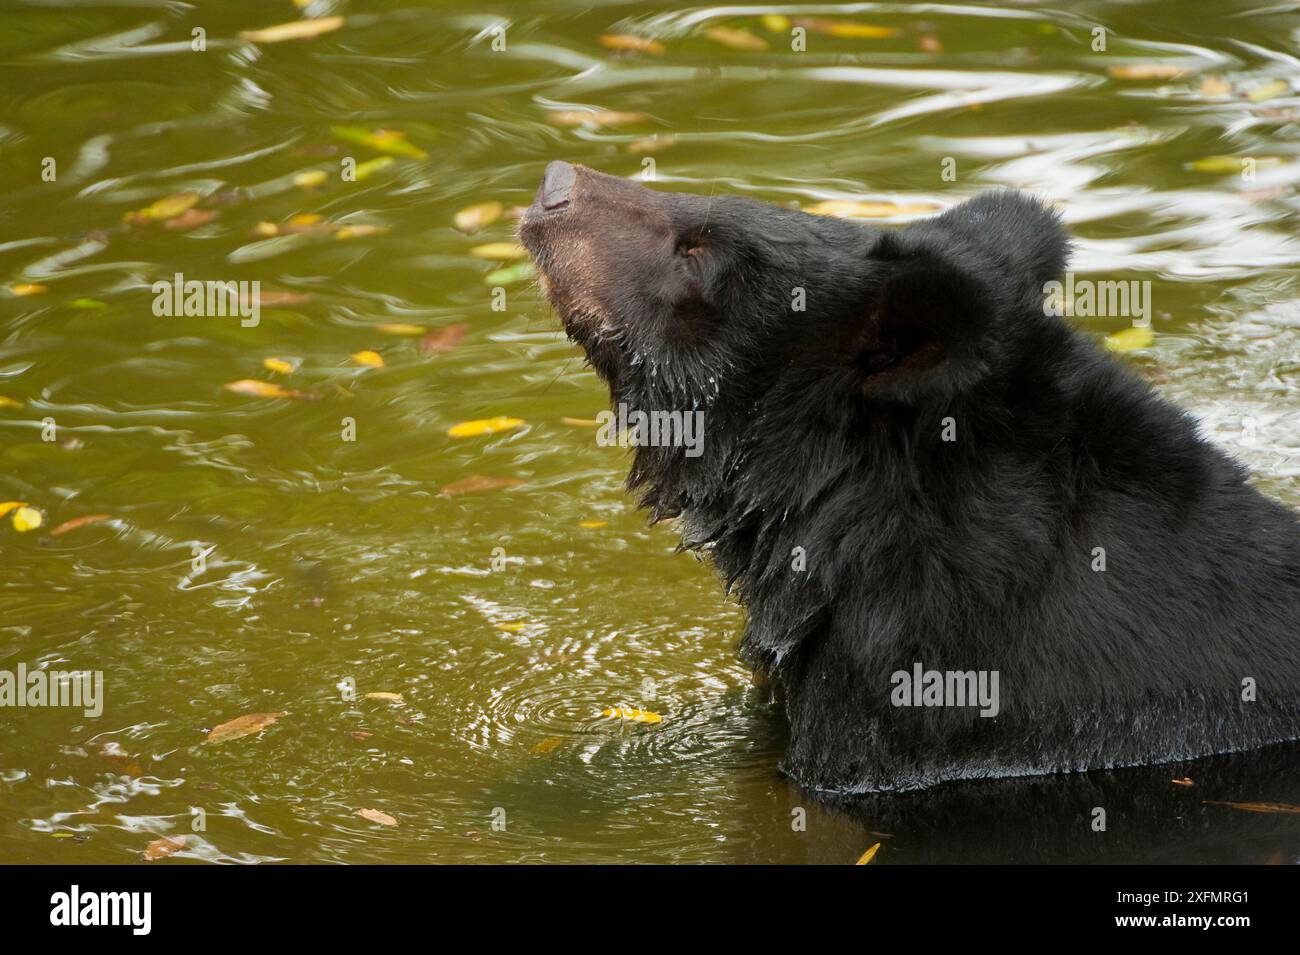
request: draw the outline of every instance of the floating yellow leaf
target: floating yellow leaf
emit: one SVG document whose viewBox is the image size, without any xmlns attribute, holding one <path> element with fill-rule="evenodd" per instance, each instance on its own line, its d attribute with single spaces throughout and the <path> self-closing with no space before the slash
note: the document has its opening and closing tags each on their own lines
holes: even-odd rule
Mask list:
<svg viewBox="0 0 1300 955">
<path fill-rule="evenodd" d="M 601 422 L 596 419 L 587 419 L 568 417 L 563 417 L 560 419 L 563 424 L 576 427 L 593 428 L 600 426 Z"/>
<path fill-rule="evenodd" d="M 67 521 L 57 526 L 49 532 L 49 537 L 56 537 L 74 530 L 113 519 L 111 514 L 91 514 Z"/>
<path fill-rule="evenodd" d="M 882 844 L 878 842 L 873 845 L 857 860 L 856 865 L 862 865 L 869 864 L 875 856 L 881 845 Z"/>
<path fill-rule="evenodd" d="M 22 506 L 14 511 L 12 517 L 12 523 L 15 529 L 20 532 L 26 532 L 40 527 L 44 521 L 40 510 L 27 506 Z"/>
<path fill-rule="evenodd" d="M 281 717 L 287 715 L 285 711 L 275 712 L 247 714 L 218 725 L 208 733 L 205 743 L 217 743 L 237 739 L 258 733 L 273 724 Z"/>
<path fill-rule="evenodd" d="M 339 228 L 335 234 L 335 238 L 341 240 L 387 234 L 388 227 L 369 224 L 359 224 Z"/>
<path fill-rule="evenodd" d="M 1218 75 L 1207 75 L 1202 79 L 1199 89 L 1202 95 L 1214 98 L 1228 97 L 1232 92 L 1232 84 Z"/>
<path fill-rule="evenodd" d="M 791 29 L 792 24 L 789 17 L 782 15 L 769 15 L 760 16 L 760 21 L 767 30 L 773 33 L 784 33 Z"/>
<path fill-rule="evenodd" d="M 597 127 L 627 125 L 632 125 L 644 122 L 649 119 L 648 114 L 640 112 L 594 111 L 586 110 L 548 110 L 548 119 L 554 124 L 567 127 L 588 126 Z"/>
<path fill-rule="evenodd" d="M 553 736 L 540 741 L 531 748 L 530 752 L 535 755 L 544 755 L 553 751 L 564 743 L 564 737 Z"/>
<path fill-rule="evenodd" d="M 171 855 L 185 846 L 187 841 L 187 836 L 183 834 L 170 837 L 163 837 L 150 842 L 143 852 L 143 860 L 148 861 L 156 861 Z"/>
<path fill-rule="evenodd" d="M 12 511 L 28 506 L 27 502 L 9 501 L 7 502 L 0 502 L 0 518 L 2 518 Z"/>
<path fill-rule="evenodd" d="M 274 383 L 251 379 L 246 379 L 224 384 L 223 388 L 234 393 L 248 396 L 261 397 L 284 398 L 299 400 L 314 400 L 317 396 L 313 394 L 299 391 L 286 389 Z"/>
<path fill-rule="evenodd" d="M 1246 94 L 1247 98 L 1253 102 L 1260 102 L 1270 99 L 1285 96 L 1291 93 L 1291 86 L 1286 80 L 1278 79 L 1251 87 Z"/>
<path fill-rule="evenodd" d="M 524 419 L 504 416 L 497 416 L 492 418 L 472 420 L 459 423 L 448 430 L 448 434 L 453 437 L 475 437 L 513 430 L 525 424 Z"/>
<path fill-rule="evenodd" d="M 1272 802 L 1249 802 L 1219 801 L 1205 800 L 1206 804 L 1228 807 L 1244 811 L 1262 813 L 1300 814 L 1300 805 Z"/>
<path fill-rule="evenodd" d="M 4 396 L 0 396 L 0 408 L 20 408 L 24 406 L 24 402 Z"/>
<path fill-rule="evenodd" d="M 380 354 L 372 350 L 362 350 L 351 355 L 352 360 L 361 365 L 368 367 L 384 367 L 384 360 Z"/>
<path fill-rule="evenodd" d="M 322 170 L 315 169 L 302 172 L 294 176 L 293 181 L 294 185 L 301 188 L 313 188 L 322 184 L 327 180 L 328 174 Z"/>
<path fill-rule="evenodd" d="M 733 49 L 752 51 L 764 51 L 770 48 L 766 40 L 744 29 L 718 26 L 709 28 L 704 31 L 704 35 L 715 42 Z"/>
<path fill-rule="evenodd" d="M 268 370 L 274 373 L 287 375 L 292 374 L 295 370 L 295 365 L 288 361 L 278 358 L 268 357 L 263 359 L 262 365 Z"/>
<path fill-rule="evenodd" d="M 497 221 L 503 213 L 504 209 L 503 204 L 498 201 L 490 201 L 467 207 L 456 213 L 453 220 L 456 228 L 461 231 L 468 233 L 472 233 Z"/>
<path fill-rule="evenodd" d="M 520 632 L 526 628 L 527 622 L 517 621 L 495 623 L 494 627 L 504 632 L 515 633 Z"/>
<path fill-rule="evenodd" d="M 1148 348 L 1154 342 L 1154 333 L 1149 326 L 1145 327 L 1135 326 L 1118 331 L 1105 337 L 1104 342 L 1105 347 L 1112 351 L 1121 352 L 1137 350 Z"/>
<path fill-rule="evenodd" d="M 490 491 L 522 484 L 522 480 L 514 478 L 494 477 L 478 475 L 471 475 L 465 478 L 447 484 L 438 492 L 442 496 L 457 496 L 465 494 Z"/>
<path fill-rule="evenodd" d="M 1125 64 L 1113 65 L 1108 68 L 1110 76 L 1117 79 L 1141 81 L 1172 79 L 1182 76 L 1187 72 L 1186 68 L 1175 64 L 1155 63 L 1146 64 Z"/>
<path fill-rule="evenodd" d="M 521 244 L 508 242 L 497 242 L 477 246 L 470 249 L 469 254 L 478 258 L 497 260 L 521 258 L 527 256 L 527 251 Z"/>
<path fill-rule="evenodd" d="M 376 326 L 378 331 L 385 334 L 400 336 L 412 336 L 425 334 L 426 330 L 423 326 L 405 323 L 384 323 Z"/>
<path fill-rule="evenodd" d="M 159 199 L 146 208 L 126 213 L 123 217 L 124 222 L 134 225 L 141 225 L 175 218 L 186 212 L 198 203 L 200 197 L 194 192 L 184 192 Z"/>
<path fill-rule="evenodd" d="M 299 39 L 307 39 L 337 30 L 345 24 L 345 18 L 341 16 L 332 16 L 322 18 L 293 21 L 255 30 L 243 31 L 239 34 L 240 38 L 250 42 L 267 44 Z"/>
<path fill-rule="evenodd" d="M 578 523 L 580 527 L 588 529 L 596 529 L 608 526 L 608 522 L 603 520 L 583 520 Z"/>
<path fill-rule="evenodd" d="M 923 202 L 903 204 L 885 201 L 825 200 L 812 205 L 802 210 L 810 214 L 842 218 L 885 218 L 903 215 L 912 215 L 923 214 L 940 210 L 940 205 Z"/>
<path fill-rule="evenodd" d="M 46 285 L 31 283 L 17 283 L 9 287 L 10 292 L 15 296 L 22 297 L 37 295 L 45 293 L 48 289 Z"/>
<path fill-rule="evenodd" d="M 799 18 L 795 20 L 796 24 L 819 33 L 840 38 L 859 39 L 883 39 L 897 36 L 901 31 L 897 28 L 858 23 L 847 21 L 813 17 L 815 18 Z"/>
<path fill-rule="evenodd" d="M 662 718 L 659 714 L 637 708 L 618 707 L 614 708 L 605 708 L 600 715 L 607 717 L 616 717 L 623 720 L 649 724 L 656 724 L 661 722 Z"/>
<path fill-rule="evenodd" d="M 403 702 L 404 699 L 401 693 L 385 691 L 373 691 L 365 694 L 365 698 L 379 700 L 397 702 Z"/>
<path fill-rule="evenodd" d="M 667 52 L 665 46 L 656 40 L 628 34 L 601 34 L 597 41 L 606 48 L 621 51 L 633 51 L 656 55 L 662 55 Z"/>
<path fill-rule="evenodd" d="M 371 822 L 386 826 L 398 826 L 398 821 L 390 815 L 374 809 L 363 808 L 357 810 L 355 814 Z"/>
</svg>

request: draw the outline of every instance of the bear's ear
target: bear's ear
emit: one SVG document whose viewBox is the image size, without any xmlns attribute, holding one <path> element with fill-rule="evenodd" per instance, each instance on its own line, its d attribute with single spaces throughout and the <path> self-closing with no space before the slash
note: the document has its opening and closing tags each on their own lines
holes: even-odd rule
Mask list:
<svg viewBox="0 0 1300 955">
<path fill-rule="evenodd" d="M 992 295 L 979 276 L 926 236 L 889 232 L 879 238 L 871 252 L 872 288 L 867 319 L 853 345 L 853 359 L 865 396 L 906 401 L 954 392 L 980 378 L 988 365 L 979 345 L 987 330 Z"/>
<path fill-rule="evenodd" d="M 1032 199 L 1012 192 L 991 193 L 952 209 L 941 217 L 879 236 L 870 252 L 868 316 L 851 348 L 864 395 L 906 402 L 953 395 L 994 373 L 1008 353 L 1024 342 L 1043 317 L 1044 284 L 1062 274 L 1069 242 L 1054 214 Z"/>
</svg>

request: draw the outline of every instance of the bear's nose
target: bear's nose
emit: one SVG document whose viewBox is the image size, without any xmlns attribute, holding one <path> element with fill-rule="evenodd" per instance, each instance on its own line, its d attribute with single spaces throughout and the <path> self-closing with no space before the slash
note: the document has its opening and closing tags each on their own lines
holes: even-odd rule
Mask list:
<svg viewBox="0 0 1300 955">
<path fill-rule="evenodd" d="M 539 195 L 540 205 L 547 210 L 556 210 L 568 204 L 571 190 L 576 176 L 575 168 L 572 164 L 561 161 L 552 161 L 546 167 Z"/>
</svg>

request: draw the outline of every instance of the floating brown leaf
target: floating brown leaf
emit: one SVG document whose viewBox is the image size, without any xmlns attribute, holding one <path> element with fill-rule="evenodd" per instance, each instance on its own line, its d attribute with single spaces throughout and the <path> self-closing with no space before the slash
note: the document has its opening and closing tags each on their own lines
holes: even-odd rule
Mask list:
<svg viewBox="0 0 1300 955">
<path fill-rule="evenodd" d="M 444 485 L 440 491 L 440 495 L 449 497 L 495 490 L 506 487 L 516 486 L 523 483 L 520 479 L 477 475 L 471 475 L 465 478 Z"/>
<path fill-rule="evenodd" d="M 378 810 L 363 808 L 357 810 L 355 814 L 369 821 L 386 826 L 397 826 L 398 822 L 395 818 Z"/>
<path fill-rule="evenodd" d="M 1300 814 L 1300 805 L 1274 802 L 1243 802 L 1206 800 L 1205 804 L 1223 806 L 1250 812 L 1265 813 Z"/>
<path fill-rule="evenodd" d="M 1156 63 L 1146 64 L 1125 64 L 1113 65 L 1108 68 L 1110 76 L 1117 79 L 1141 81 L 1173 79 L 1183 75 L 1187 72 L 1187 68 L 1173 64 Z"/>
<path fill-rule="evenodd" d="M 361 730 L 354 730 L 350 734 L 354 740 L 363 741 L 373 736 L 372 732 Z"/>
<path fill-rule="evenodd" d="M 229 741 L 258 733 L 273 724 L 281 717 L 288 714 L 283 711 L 278 712 L 257 713 L 240 716 L 214 727 L 207 735 L 206 742 L 211 743 Z"/>
<path fill-rule="evenodd" d="M 655 40 L 634 35 L 622 34 L 602 34 L 598 39 L 599 43 L 606 48 L 618 51 L 631 51 L 663 56 L 667 48 L 661 43 Z"/>
<path fill-rule="evenodd" d="M 733 49 L 758 52 L 769 49 L 769 43 L 763 38 L 743 29 L 719 26 L 709 28 L 704 31 L 704 35 L 715 42 Z"/>
<path fill-rule="evenodd" d="M 155 861 L 166 857 L 183 848 L 187 841 L 187 836 L 182 834 L 171 837 L 163 837 L 150 842 L 143 853 L 143 860 L 148 861 Z"/>
<path fill-rule="evenodd" d="M 166 230 L 177 231 L 187 231 L 207 224 L 213 220 L 217 215 L 216 211 L 196 208 L 190 208 L 178 215 L 164 221 L 163 226 Z"/>
<path fill-rule="evenodd" d="M 49 537 L 56 537 L 74 530 L 112 519 L 112 515 L 106 514 L 92 514 L 73 519 L 60 524 L 49 532 Z"/>
<path fill-rule="evenodd" d="M 588 126 L 600 127 L 609 126 L 632 125 L 645 122 L 649 119 L 648 114 L 641 112 L 594 111 L 583 110 L 554 110 L 548 112 L 548 118 L 554 124 L 567 127 Z"/>
</svg>

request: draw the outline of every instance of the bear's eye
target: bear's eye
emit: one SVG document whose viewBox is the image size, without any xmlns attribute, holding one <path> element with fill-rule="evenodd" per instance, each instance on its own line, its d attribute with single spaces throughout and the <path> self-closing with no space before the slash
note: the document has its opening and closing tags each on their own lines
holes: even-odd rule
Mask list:
<svg viewBox="0 0 1300 955">
<path fill-rule="evenodd" d="M 676 253 L 678 256 L 689 257 L 697 256 L 703 252 L 703 246 L 696 238 L 683 238 L 678 241 L 676 248 Z"/>
</svg>

